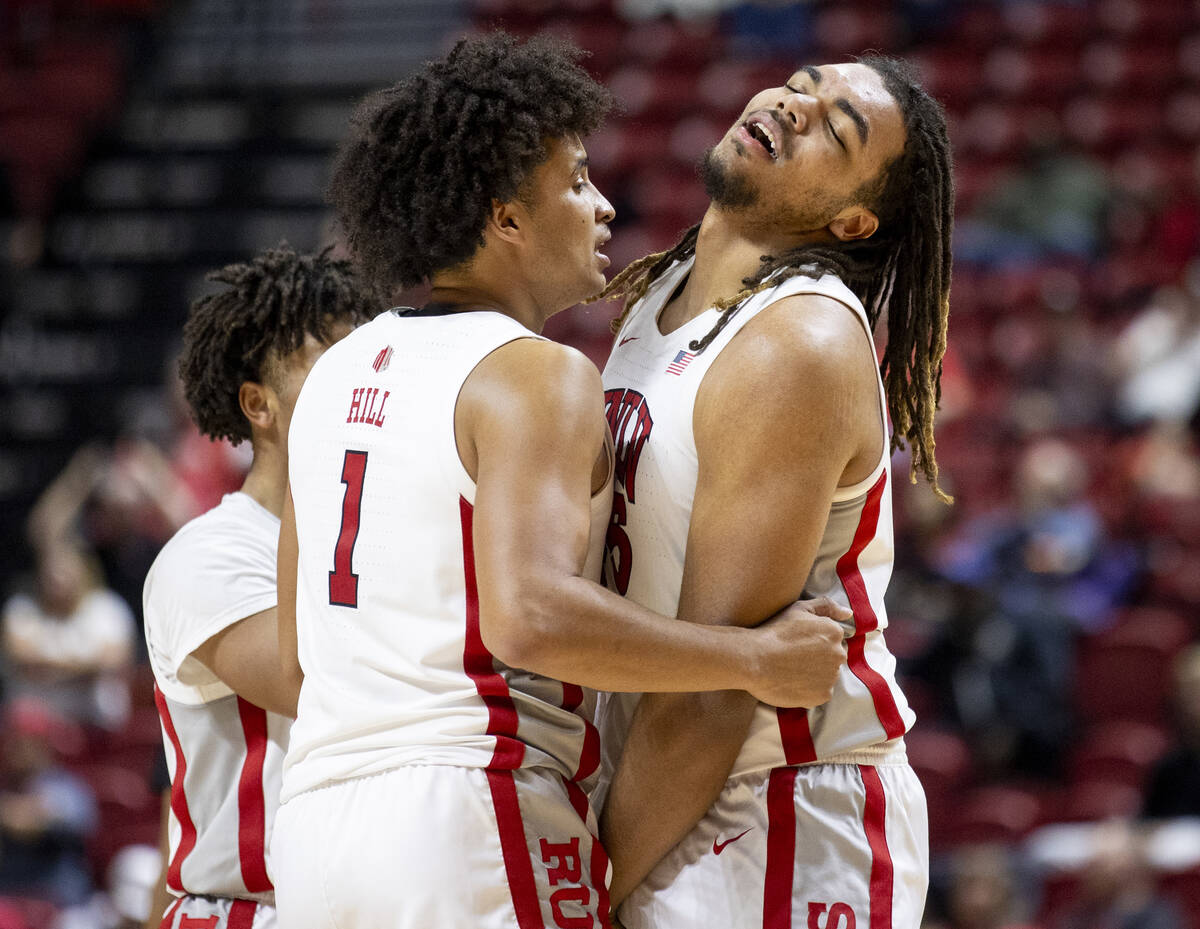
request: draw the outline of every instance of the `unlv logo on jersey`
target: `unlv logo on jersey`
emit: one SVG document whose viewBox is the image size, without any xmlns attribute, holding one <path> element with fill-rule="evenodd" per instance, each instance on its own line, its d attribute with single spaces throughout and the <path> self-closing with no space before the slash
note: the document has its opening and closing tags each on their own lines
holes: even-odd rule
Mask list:
<svg viewBox="0 0 1200 929">
<path fill-rule="evenodd" d="M 623 488 L 628 502 L 635 503 L 635 479 L 638 463 L 642 450 L 652 431 L 653 423 L 645 397 L 636 391 L 625 389 L 606 390 L 605 399 L 606 415 L 615 443 L 615 479 Z"/>
<path fill-rule="evenodd" d="M 614 482 L 620 489 L 614 489 L 612 516 L 605 543 L 606 574 L 613 589 L 623 595 L 627 592 L 632 566 L 632 546 L 625 528 L 627 518 L 627 503 L 634 503 L 636 473 L 643 448 L 651 433 L 653 424 L 645 397 L 637 391 L 626 389 L 613 389 L 605 393 L 606 415 L 614 440 Z"/>
</svg>

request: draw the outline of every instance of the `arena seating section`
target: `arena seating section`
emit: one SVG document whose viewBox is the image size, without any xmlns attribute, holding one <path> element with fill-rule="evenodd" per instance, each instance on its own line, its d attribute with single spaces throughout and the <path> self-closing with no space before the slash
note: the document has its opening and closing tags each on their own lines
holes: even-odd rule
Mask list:
<svg viewBox="0 0 1200 929">
<path fill-rule="evenodd" d="M 286 22 L 225 23 L 232 5 L 203 0 L 164 11 L 155 0 L 23 1 L 4 15 L 41 16 L 48 25 L 31 45 L 0 41 L 0 158 L 13 200 L 0 232 L 12 233 L 30 218 L 43 222 L 45 253 L 28 267 L 10 267 L 0 280 L 7 316 L 0 331 L 0 369 L 9 389 L 0 428 L 0 531 L 13 540 L 37 491 L 85 438 L 115 436 L 130 402 L 160 389 L 164 359 L 205 270 L 284 239 L 308 249 L 330 236 L 322 189 L 331 152 L 343 132 L 350 102 L 366 87 L 399 75 L 463 14 L 462 25 L 564 35 L 591 52 L 586 65 L 615 89 L 624 111 L 588 142 L 593 178 L 615 205 L 614 271 L 641 254 L 670 245 L 706 206 L 692 167 L 700 153 L 723 133 L 753 91 L 783 82 L 797 60 L 767 41 L 734 34 L 729 19 L 626 21 L 608 0 L 478 0 L 473 5 L 353 3 L 356 12 L 411 9 L 395 54 L 322 56 L 325 68 L 306 69 L 302 42 L 264 73 L 253 64 Z M 808 63 L 842 59 L 870 47 L 913 57 L 930 89 L 947 104 L 956 156 L 960 216 L 1020 157 L 1029 124 L 1048 118 L 1115 177 L 1162 192 L 1195 190 L 1200 130 L 1200 6 L 1180 0 L 944 4 L 945 16 L 919 31 L 888 1 L 811 4 Z M 1090 424 L 1063 432 L 1093 468 L 1089 495 L 1109 530 L 1152 551 L 1143 592 L 1100 630 L 1082 638 L 1074 686 L 1078 731 L 1059 784 L 982 776 L 966 742 L 951 726 L 932 722 L 912 733 L 908 751 L 930 794 L 935 852 L 973 841 L 1021 842 L 1044 824 L 1136 813 L 1144 775 L 1168 744 L 1169 661 L 1200 632 L 1200 505 L 1132 498 L 1122 483 L 1114 429 Z M 1012 506 L 1015 455 L 1005 411 L 1022 382 L 1003 355 L 1013 319 L 1043 333 L 1056 324 L 1055 293 L 1070 293 L 1070 312 L 1111 338 L 1156 287 L 1176 281 L 1181 270 L 1144 237 L 1113 241 L 1098 260 L 1053 258 L 997 268 L 959 263 L 952 298 L 952 363 L 970 375 L 971 406 L 941 429 L 937 453 L 968 515 Z M 143 779 L 159 738 L 144 680 L 132 726 L 119 740 L 86 746 L 74 761 L 100 794 L 106 825 L 93 851 L 99 868 L 124 841 L 152 841 L 158 808 Z M 574 310 L 548 331 L 604 361 L 613 304 Z M 1188 890 L 1200 926 L 1200 870 L 1164 875 L 1163 884 Z M 1076 874 L 1047 884 L 1045 909 L 1069 899 Z M 348 50 L 371 32 L 325 22 Z M 894 631 L 897 652 L 921 636 L 899 616 Z M 28 556 L 14 553 L 8 571 Z"/>
</svg>

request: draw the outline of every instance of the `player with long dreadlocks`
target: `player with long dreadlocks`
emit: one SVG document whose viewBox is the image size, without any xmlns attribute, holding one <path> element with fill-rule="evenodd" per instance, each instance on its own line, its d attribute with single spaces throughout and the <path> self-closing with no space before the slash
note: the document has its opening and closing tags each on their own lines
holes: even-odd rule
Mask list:
<svg viewBox="0 0 1200 929">
<path fill-rule="evenodd" d="M 927 814 L 922 789 L 906 760 L 902 737 L 915 719 L 894 678 L 895 662 L 884 641 L 884 592 L 893 563 L 889 453 L 908 440 L 913 466 L 939 490 L 932 434 L 947 327 L 953 187 L 944 115 L 899 61 L 867 57 L 856 63 L 800 68 L 782 85 L 758 93 L 702 165 L 712 206 L 674 248 L 630 265 L 601 295 L 627 297 L 604 380 L 607 413 L 617 443 L 617 481 L 607 542 L 606 583 L 655 612 L 702 621 L 752 624 L 800 596 L 828 596 L 854 610 L 844 629 L 849 657 L 828 703 L 812 709 L 776 710 L 742 693 L 607 695 L 600 711 L 604 763 L 602 837 L 613 861 L 612 899 L 628 929 L 918 926 L 928 881 Z M 887 346 L 879 367 L 871 335 L 887 319 Z"/>
</svg>

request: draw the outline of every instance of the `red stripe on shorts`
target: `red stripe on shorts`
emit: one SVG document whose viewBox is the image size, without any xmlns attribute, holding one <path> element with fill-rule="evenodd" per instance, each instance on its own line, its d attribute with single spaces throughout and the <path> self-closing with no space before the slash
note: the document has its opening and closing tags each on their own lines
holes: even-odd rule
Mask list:
<svg viewBox="0 0 1200 929">
<path fill-rule="evenodd" d="M 227 929 L 252 929 L 257 906 L 256 902 L 238 899 L 233 902 L 227 921 Z"/>
<path fill-rule="evenodd" d="M 797 768 L 786 767 L 773 769 L 770 773 L 767 794 L 768 828 L 763 904 L 763 929 L 792 929 L 792 897 L 795 862 L 796 818 L 794 794 Z"/>
<path fill-rule="evenodd" d="M 273 890 L 273 885 L 267 873 L 265 861 L 265 806 L 263 773 L 268 737 L 266 712 L 238 696 L 237 704 L 247 751 L 238 784 L 238 804 L 239 824 L 238 843 L 241 872 L 248 893 L 258 893 Z"/>
<path fill-rule="evenodd" d="M 473 506 L 460 496 L 466 604 L 466 625 L 463 664 L 465 671 L 475 684 L 478 693 L 488 711 L 487 734 L 495 737 L 496 742 L 489 769 L 511 770 L 521 767 L 525 745 L 516 738 L 519 719 L 505 679 L 495 668 L 493 657 L 482 641 L 479 623 L 479 606 L 473 547 Z"/>
<path fill-rule="evenodd" d="M 485 771 L 488 780 L 496 817 L 507 879 L 519 929 L 544 929 L 539 900 L 512 771 L 490 770 Z"/>
<path fill-rule="evenodd" d="M 171 906 L 167 909 L 160 923 L 159 929 L 170 929 L 176 913 L 183 901 L 183 897 L 176 898 Z"/>
<path fill-rule="evenodd" d="M 591 851 L 589 868 L 591 882 L 598 894 L 597 915 L 601 927 L 608 927 L 610 920 L 610 904 L 607 881 L 609 862 L 607 854 L 598 835 L 592 833 L 589 827 L 588 831 L 591 839 Z M 587 829 L 590 805 L 585 792 L 575 782 L 563 779 L 571 804 Z"/>
<path fill-rule="evenodd" d="M 861 553 L 874 538 L 878 527 L 882 499 L 887 477 L 886 469 L 868 492 L 855 536 L 849 549 L 837 562 L 836 569 L 854 615 L 855 632 L 848 642 L 848 667 L 870 691 L 877 717 L 888 739 L 903 735 L 905 727 L 894 697 L 886 680 L 867 663 L 865 656 L 865 636 L 879 628 L 879 621 L 869 597 L 858 563 Z"/>
<path fill-rule="evenodd" d="M 155 701 L 163 727 L 173 748 L 176 763 L 171 785 L 170 807 L 181 827 L 180 842 L 169 865 L 166 877 L 167 887 L 180 893 L 185 892 L 181 877 L 182 864 L 197 842 L 197 832 L 188 807 L 184 784 L 187 767 L 185 756 L 172 719 L 165 696 L 156 684 L 155 689 Z"/>
<path fill-rule="evenodd" d="M 870 905 L 870 916 L 869 929 L 891 929 L 894 874 L 894 868 L 887 842 L 885 825 L 886 801 L 884 789 L 877 771 L 873 766 L 859 765 L 859 770 L 865 790 L 863 826 L 872 854 L 869 891 Z"/>
</svg>

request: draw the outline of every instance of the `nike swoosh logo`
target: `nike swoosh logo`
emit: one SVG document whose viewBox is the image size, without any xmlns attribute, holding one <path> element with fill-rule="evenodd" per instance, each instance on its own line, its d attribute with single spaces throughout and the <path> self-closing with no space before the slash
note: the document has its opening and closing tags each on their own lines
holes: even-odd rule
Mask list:
<svg viewBox="0 0 1200 929">
<path fill-rule="evenodd" d="M 719 856 L 727 846 L 737 841 L 751 831 L 752 831 L 753 826 L 740 834 L 724 842 L 718 843 L 716 839 L 714 839 L 713 846 L 713 853 Z"/>
<path fill-rule="evenodd" d="M 626 337 L 618 342 L 618 347 L 622 346 L 628 342 L 637 339 L 641 337 Z"/>
</svg>

